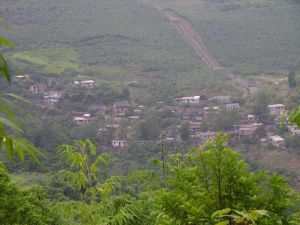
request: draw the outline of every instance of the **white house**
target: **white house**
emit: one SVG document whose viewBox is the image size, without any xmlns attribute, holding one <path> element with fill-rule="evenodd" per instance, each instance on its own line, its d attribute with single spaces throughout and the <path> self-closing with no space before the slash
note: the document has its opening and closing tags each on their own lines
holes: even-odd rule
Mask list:
<svg viewBox="0 0 300 225">
<path fill-rule="evenodd" d="M 30 93 L 34 95 L 41 94 L 45 93 L 46 89 L 46 85 L 41 83 L 37 83 L 39 84 L 30 85 L 29 90 Z"/>
<path fill-rule="evenodd" d="M 188 97 L 184 97 L 175 99 L 176 102 L 186 104 L 199 104 L 200 102 L 200 96 L 192 96 Z"/>
<path fill-rule="evenodd" d="M 90 123 L 92 121 L 96 119 L 90 116 L 92 115 L 88 114 L 84 114 L 81 116 L 74 117 L 74 119 L 73 119 L 76 123 L 78 125 L 86 125 Z"/>
<path fill-rule="evenodd" d="M 284 112 L 285 108 L 285 105 L 283 104 L 275 104 L 271 105 L 268 105 L 268 107 L 270 114 L 275 115 L 280 115 Z"/>
<path fill-rule="evenodd" d="M 211 101 L 217 102 L 222 104 L 223 103 L 230 103 L 231 100 L 231 96 L 215 96 L 209 99 Z"/>
<path fill-rule="evenodd" d="M 255 122 L 256 120 L 256 116 L 251 114 L 247 115 L 247 120 L 250 122 Z"/>
<path fill-rule="evenodd" d="M 219 113 L 220 111 L 220 107 L 216 106 L 212 106 L 214 107 L 204 107 L 204 115 L 215 113 Z"/>
<path fill-rule="evenodd" d="M 271 144 L 277 147 L 283 147 L 285 146 L 285 142 L 283 138 L 277 135 L 269 135 L 269 138 L 268 136 L 270 143 L 271 141 Z"/>
<path fill-rule="evenodd" d="M 114 113 L 119 116 L 124 116 L 128 113 L 129 109 L 129 102 L 127 101 L 122 101 L 114 103 L 113 108 Z"/>
<path fill-rule="evenodd" d="M 196 137 L 200 138 L 201 142 L 204 142 L 209 140 L 213 138 L 215 138 L 213 137 L 217 134 L 214 132 L 206 131 L 208 132 L 198 132 L 196 135 Z"/>
<path fill-rule="evenodd" d="M 93 88 L 95 85 L 95 81 L 93 80 L 84 80 L 82 81 L 75 81 L 72 83 L 76 86 L 80 85 L 81 86 L 87 88 Z"/>
<path fill-rule="evenodd" d="M 50 92 L 45 94 L 44 97 L 44 102 L 52 104 L 57 103 L 61 97 L 61 93 L 56 91 L 50 91 Z"/>
<path fill-rule="evenodd" d="M 289 132 L 293 135 L 292 136 L 300 135 L 300 129 L 298 128 L 296 128 L 298 127 L 294 125 L 291 125 L 289 126 L 288 127 Z"/>
<path fill-rule="evenodd" d="M 128 146 L 128 144 L 126 140 L 112 140 L 112 147 L 115 148 L 127 148 Z"/>
<path fill-rule="evenodd" d="M 251 124 L 239 125 L 235 126 L 236 128 L 236 133 L 238 134 L 239 138 L 244 137 L 252 137 L 253 135 L 257 129 L 257 128 L 262 126 L 262 123 L 253 123 L 255 124 Z"/>
<path fill-rule="evenodd" d="M 81 84 L 81 86 L 88 88 L 93 88 L 95 85 L 95 81 L 93 80 L 85 80 L 80 82 Z"/>
<path fill-rule="evenodd" d="M 23 82 L 29 80 L 30 76 L 29 78 L 29 75 L 25 74 L 23 75 L 18 75 L 13 78 L 18 82 Z"/>
<path fill-rule="evenodd" d="M 232 103 L 230 104 L 226 104 L 226 108 L 227 110 L 240 109 L 240 107 L 239 103 Z"/>
</svg>

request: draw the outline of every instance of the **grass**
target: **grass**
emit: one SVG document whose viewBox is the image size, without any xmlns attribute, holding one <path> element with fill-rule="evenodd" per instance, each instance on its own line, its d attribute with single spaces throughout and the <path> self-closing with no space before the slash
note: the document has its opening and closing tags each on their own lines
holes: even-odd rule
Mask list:
<svg viewBox="0 0 300 225">
<path fill-rule="evenodd" d="M 35 50 L 23 51 L 13 54 L 11 58 L 18 61 L 24 62 L 31 65 L 38 66 L 44 74 L 53 74 L 58 75 L 66 71 L 73 70 L 77 71 L 79 67 L 78 62 L 78 54 L 74 49 L 70 48 L 47 48 L 43 49 L 39 49 Z"/>
</svg>

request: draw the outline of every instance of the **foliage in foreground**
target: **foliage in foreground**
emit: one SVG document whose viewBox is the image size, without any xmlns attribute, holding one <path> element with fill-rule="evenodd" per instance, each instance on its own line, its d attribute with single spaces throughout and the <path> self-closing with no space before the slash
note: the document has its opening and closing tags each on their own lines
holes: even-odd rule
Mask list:
<svg viewBox="0 0 300 225">
<path fill-rule="evenodd" d="M 42 187 L 38 186 L 34 186 L 28 189 L 23 190 L 11 182 L 8 173 L 2 164 L 0 162 L 0 197 L 1 201 L 0 208 L 0 224 L 5 225 L 56 225 L 60 224 L 60 220 L 58 215 L 55 215 L 49 206 L 49 202 L 46 201 L 46 194 Z"/>
<path fill-rule="evenodd" d="M 8 158 L 12 160 L 15 154 L 17 154 L 21 160 L 24 160 L 24 152 L 26 153 L 37 162 L 39 162 L 38 156 L 44 156 L 41 152 L 25 139 L 20 135 L 23 131 L 21 126 L 13 110 L 19 109 L 17 105 L 14 104 L 10 98 L 21 100 L 23 99 L 13 94 L 8 93 L 4 93 L 0 90 L 0 151 L 2 150 L 6 151 Z M 9 69 L 5 57 L 0 52 L 0 78 L 1 78 L 8 82 L 8 84 L 11 84 L 11 77 Z M 8 40 L 1 36 L 0 37 L 0 47 L 5 45 L 13 49 L 13 46 Z M 0 20 L 0 24 L 5 23 L 4 21 Z"/>
<path fill-rule="evenodd" d="M 288 186 L 288 181 L 279 175 L 262 172 L 250 172 L 247 163 L 240 159 L 239 155 L 227 146 L 228 137 L 218 134 L 216 138 L 198 149 L 194 149 L 186 154 L 179 154 L 172 156 L 166 163 L 154 159 L 153 164 L 163 169 L 151 171 L 138 171 L 126 177 L 113 177 L 103 184 L 98 184 L 99 188 L 95 188 L 92 196 L 90 191 L 85 193 L 85 198 L 81 201 L 61 202 L 56 205 L 57 209 L 65 220 L 64 223 L 97 225 L 102 224 L 126 224 L 135 225 L 144 224 L 169 225 L 228 224 L 290 224 L 300 218 L 295 213 L 299 208 L 295 203 L 296 196 Z M 166 174 L 165 180 L 161 174 Z M 109 187 L 109 191 L 102 191 Z"/>
</svg>

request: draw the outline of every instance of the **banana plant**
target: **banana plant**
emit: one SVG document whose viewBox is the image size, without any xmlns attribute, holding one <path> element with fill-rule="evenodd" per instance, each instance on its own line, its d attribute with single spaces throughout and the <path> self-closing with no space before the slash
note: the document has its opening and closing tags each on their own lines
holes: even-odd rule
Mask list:
<svg viewBox="0 0 300 225">
<path fill-rule="evenodd" d="M 68 170 L 64 170 L 60 171 L 61 177 L 68 182 L 73 185 L 79 190 L 84 192 L 89 189 L 96 185 L 96 179 L 97 175 L 100 171 L 100 164 L 108 165 L 111 159 L 111 155 L 107 153 L 103 153 L 97 156 L 97 150 L 95 144 L 89 139 L 84 140 L 75 140 L 72 145 L 62 145 L 57 148 L 57 151 L 64 161 L 69 168 Z"/>
</svg>

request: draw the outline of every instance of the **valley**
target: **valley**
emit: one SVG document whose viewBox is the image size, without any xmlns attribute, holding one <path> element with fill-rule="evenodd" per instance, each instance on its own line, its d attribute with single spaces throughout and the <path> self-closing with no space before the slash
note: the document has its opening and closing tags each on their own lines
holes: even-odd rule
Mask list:
<svg viewBox="0 0 300 225">
<path fill-rule="evenodd" d="M 297 38 L 299 34 L 296 28 L 297 9 L 291 2 L 255 3 L 240 3 L 233 0 L 229 3 L 202 1 L 116 1 L 99 1 L 89 0 L 87 5 L 81 1 L 44 1 L 28 0 L 27 3 L 17 0 L 13 2 L 7 2 L 3 14 L 10 24 L 13 31 L 6 33 L 15 46 L 15 50 L 8 52 L 15 76 L 29 74 L 30 80 L 15 82 L 15 86 L 9 89 L 32 101 L 32 106 L 26 106 L 29 112 L 24 118 L 24 123 L 34 128 L 25 135 L 47 153 L 49 158 L 42 168 L 32 169 L 43 170 L 62 167 L 51 165 L 57 158 L 53 151 L 57 145 L 76 139 L 91 137 L 103 151 L 112 151 L 117 156 L 111 174 L 126 173 L 135 169 L 145 167 L 150 158 L 159 156 L 159 146 L 158 137 L 165 133 L 170 140 L 167 153 L 186 151 L 191 146 L 200 146 L 199 141 L 206 132 L 213 134 L 222 131 L 231 135 L 233 146 L 242 153 L 262 148 L 259 140 L 267 137 L 269 133 L 281 135 L 287 140 L 286 148 L 281 149 L 268 144 L 269 153 L 260 152 L 262 161 L 258 161 L 254 153 L 248 157 L 254 167 L 262 168 L 266 165 L 277 171 L 275 166 L 268 163 L 268 155 L 286 155 L 291 158 L 298 153 L 299 142 L 289 134 L 288 126 L 281 128 L 278 119 L 266 112 L 268 104 L 284 104 L 289 111 L 299 102 L 299 87 L 289 89 L 287 75 L 291 71 L 295 71 L 299 78 Z M 263 128 L 252 141 L 240 140 L 237 126 L 251 125 L 246 116 L 255 114 L 259 119 L 254 122 L 263 123 Z M 201 95 L 201 102 L 197 105 L 177 104 L 175 99 Z M 284 165 L 279 171 L 297 180 L 300 173 L 299 169 Z M 125 101 L 128 105 L 128 111 L 122 116 L 115 115 L 114 104 Z M 128 149 L 113 151 L 112 141 L 128 141 Z M 186 113 L 195 110 L 199 111 L 203 120 L 184 119 Z M 85 114 L 97 119 L 83 125 L 76 124 L 75 117 L 81 117 L 85 120 Z M 225 103 L 215 102 L 209 99 L 220 96 L 230 96 L 231 100 Z M 269 23 L 275 20 L 285 32 L 291 34 L 287 38 Z M 82 87 L 73 82 L 93 81 L 95 85 L 91 89 Z M 204 115 L 204 109 L 218 107 L 218 111 L 214 116 Z M 190 137 L 186 140 L 182 140 L 181 133 L 190 126 Z M 225 104 L 238 104 L 238 109 L 229 110 Z M 253 22 L 249 20 L 249 15 L 256 15 L 260 23 Z M 114 125 L 118 126 L 115 131 L 108 130 Z M 37 88 L 37 93 L 30 92 L 31 88 Z M 277 17 L 278 14 L 282 15 L 279 22 Z"/>
<path fill-rule="evenodd" d="M 7 0 L 0 3 L 0 225 L 228 225 L 281 225 L 300 224 L 300 26 L 300 5 L 299 0 L 71 0 Z"/>
</svg>

